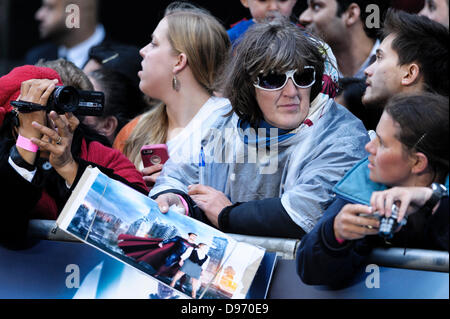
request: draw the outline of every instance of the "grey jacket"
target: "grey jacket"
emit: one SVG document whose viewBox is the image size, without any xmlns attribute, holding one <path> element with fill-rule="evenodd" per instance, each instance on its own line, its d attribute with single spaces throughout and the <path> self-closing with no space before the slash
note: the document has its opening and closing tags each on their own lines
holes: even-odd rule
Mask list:
<svg viewBox="0 0 450 319">
<path fill-rule="evenodd" d="M 310 126 L 304 124 L 292 133 L 280 138 L 277 129 L 270 129 L 270 136 L 265 135 L 265 129 L 255 130 L 241 130 L 238 117 L 234 114 L 227 117 L 220 117 L 202 137 L 206 163 L 203 173 L 204 183 L 224 193 L 234 205 L 224 210 L 219 217 L 219 226 L 224 231 L 252 235 L 297 237 L 312 229 L 332 200 L 332 188 L 354 164 L 367 155 L 363 147 L 370 140 L 362 123 L 342 106 L 329 99 L 320 110 L 321 116 Z M 199 183 L 199 162 L 176 163 L 170 160 L 164 166 L 163 170 L 151 192 L 150 197 L 169 190 L 176 190 L 180 193 L 187 193 L 187 185 Z M 289 223 L 304 231 L 299 233 L 287 232 Z"/>
</svg>

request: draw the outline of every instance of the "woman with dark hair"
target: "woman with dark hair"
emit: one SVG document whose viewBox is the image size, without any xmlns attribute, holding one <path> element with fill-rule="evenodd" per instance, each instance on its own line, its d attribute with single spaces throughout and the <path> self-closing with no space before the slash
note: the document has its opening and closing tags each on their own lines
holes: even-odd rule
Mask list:
<svg viewBox="0 0 450 319">
<path fill-rule="evenodd" d="M 331 199 L 331 188 L 351 167 L 365 155 L 363 146 L 369 139 L 362 123 L 343 107 L 339 106 L 326 94 L 321 93 L 325 58 L 319 41 L 306 35 L 297 27 L 284 19 L 275 19 L 269 22 L 256 24 L 247 31 L 237 47 L 231 63 L 225 73 L 224 95 L 231 100 L 232 110 L 227 116 L 219 118 L 212 126 L 211 130 L 198 141 L 202 143 L 204 154 L 204 161 L 189 163 L 175 163 L 169 160 L 150 195 L 157 199 L 163 212 L 172 204 L 179 204 L 193 217 L 215 226 L 223 231 L 253 235 L 299 238 L 312 229 Z"/>
<path fill-rule="evenodd" d="M 7 111 L 0 127 L 0 179 L 2 186 L 2 199 L 9 203 L 10 211 L 4 211 L 2 218 L 4 225 L 0 231 L 0 242 L 14 246 L 21 245 L 26 237 L 26 232 L 29 219 L 56 219 L 84 171 L 89 165 L 97 167 L 110 177 L 119 180 L 145 194 L 148 192 L 142 176 L 128 159 L 119 152 L 103 145 L 90 136 L 72 113 L 58 114 L 54 111 L 47 113 L 46 107 L 49 97 L 57 86 L 63 85 L 61 78 L 55 70 L 49 68 L 28 65 L 13 69 L 10 73 L 0 78 L 0 107 Z M 10 103 L 17 100 L 40 109 L 31 112 L 17 108 L 13 109 Z"/>
<path fill-rule="evenodd" d="M 88 73 L 88 76 L 94 86 L 94 90 L 104 92 L 105 96 L 105 103 L 103 112 L 101 116 L 83 116 L 82 122 L 107 138 L 112 145 L 117 134 L 128 122 L 145 110 L 150 107 L 145 101 L 142 93 L 125 75 L 107 68 L 102 68 Z"/>
<path fill-rule="evenodd" d="M 449 102 L 447 98 L 429 93 L 419 95 L 397 96 L 391 99 L 385 109 L 376 130 L 377 137 L 365 146 L 370 156 L 356 165 L 334 188 L 337 198 L 327 210 L 321 220 L 311 232 L 303 238 L 297 254 L 297 270 L 304 283 L 311 284 L 341 285 L 350 280 L 362 265 L 373 247 L 386 246 L 387 241 L 392 246 L 442 250 L 448 250 L 449 231 L 448 184 L 449 160 Z M 392 234 L 385 233 L 386 221 L 394 225 Z M 400 226 L 405 223 L 405 216 L 408 216 L 406 224 L 399 228 L 394 227 L 397 222 Z"/>
</svg>

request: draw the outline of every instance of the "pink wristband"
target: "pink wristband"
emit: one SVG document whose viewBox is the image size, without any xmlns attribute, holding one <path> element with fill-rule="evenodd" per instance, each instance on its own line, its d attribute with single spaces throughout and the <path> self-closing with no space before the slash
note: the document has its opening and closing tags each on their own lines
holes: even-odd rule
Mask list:
<svg viewBox="0 0 450 319">
<path fill-rule="evenodd" d="M 180 195 L 177 194 L 177 195 L 181 201 L 183 205 L 183 206 L 185 209 L 185 214 L 188 215 L 189 215 L 189 208 L 187 203 L 184 198 Z"/>
<path fill-rule="evenodd" d="M 16 146 L 21 147 L 21 148 L 31 152 L 36 153 L 39 149 L 38 145 L 34 144 L 31 140 L 20 135 L 19 135 L 16 142 Z"/>
<path fill-rule="evenodd" d="M 345 241 L 345 239 L 342 239 L 336 238 L 336 240 L 339 244 L 343 244 Z"/>
</svg>

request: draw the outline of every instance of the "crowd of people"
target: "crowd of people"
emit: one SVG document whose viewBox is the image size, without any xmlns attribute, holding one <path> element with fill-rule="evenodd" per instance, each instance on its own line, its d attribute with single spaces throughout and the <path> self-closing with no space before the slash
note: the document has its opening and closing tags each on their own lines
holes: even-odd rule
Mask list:
<svg viewBox="0 0 450 319">
<path fill-rule="evenodd" d="M 26 63 L 0 78 L 0 176 L 4 198 L 15 203 L 15 210 L 5 214 L 0 236 L 1 244 L 19 248 L 25 242 L 29 219 L 56 219 L 86 168 L 92 166 L 154 199 L 164 214 L 174 204 L 185 214 L 226 232 L 261 236 L 296 238 L 302 240 L 297 255 L 297 272 L 306 284 L 338 285 L 351 280 L 374 247 L 387 246 L 448 250 L 449 226 L 448 189 L 449 157 L 448 0 L 429 0 L 418 14 L 391 9 L 386 1 L 308 0 L 308 7 L 296 18 L 292 12 L 297 0 L 240 0 L 252 16 L 227 29 L 208 11 L 187 2 L 171 2 L 155 30 L 148 30 L 152 41 L 141 49 L 108 40 L 102 25 L 96 21 L 96 1 L 79 1 L 81 9 L 92 13 L 83 18 L 83 28 L 74 34 L 62 28 L 66 0 L 45 0 L 35 17 L 41 22 L 40 34 L 54 41 L 34 49 L 28 54 Z M 80 115 L 48 109 L 54 89 L 64 85 L 83 91 L 101 91 L 106 95 L 102 116 Z M 167 144 L 169 160 L 144 168 L 140 148 L 150 144 Z M 391 237 L 380 236 L 381 223 L 392 215 L 393 205 L 399 210 Z M 191 253 L 202 259 L 203 251 L 201 247 L 184 254 L 185 265 L 178 272 L 173 285 L 187 272 Z M 371 11 L 374 5 L 379 15 L 368 27 Z M 203 156 L 204 166 L 199 167 L 199 156 Z M 192 279 L 196 288 L 199 274 Z"/>
</svg>

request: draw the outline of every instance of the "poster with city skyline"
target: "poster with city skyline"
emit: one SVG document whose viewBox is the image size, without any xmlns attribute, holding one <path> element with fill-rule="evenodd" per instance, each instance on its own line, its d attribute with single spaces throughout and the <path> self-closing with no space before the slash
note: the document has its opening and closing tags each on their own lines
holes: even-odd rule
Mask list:
<svg viewBox="0 0 450 319">
<path fill-rule="evenodd" d="M 155 201 L 120 182 L 109 178 L 96 168 L 88 168 L 75 189 L 57 221 L 58 226 L 63 230 L 87 243 L 151 276 L 167 286 L 192 298 L 245 298 L 253 278 L 264 255 L 264 249 L 236 241 L 229 236 L 205 224 L 170 209 L 166 214 L 161 213 Z"/>
</svg>

